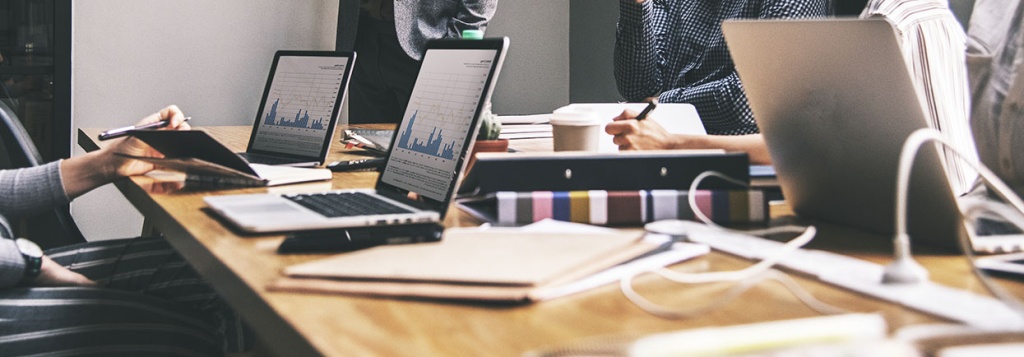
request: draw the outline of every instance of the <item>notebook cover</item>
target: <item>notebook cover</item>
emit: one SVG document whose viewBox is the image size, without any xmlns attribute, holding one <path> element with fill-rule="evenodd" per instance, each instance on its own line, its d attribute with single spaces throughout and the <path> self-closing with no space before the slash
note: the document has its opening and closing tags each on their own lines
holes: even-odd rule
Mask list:
<svg viewBox="0 0 1024 357">
<path fill-rule="evenodd" d="M 643 232 L 617 232 L 613 234 L 524 234 L 520 232 L 493 232 L 455 229 L 447 231 L 441 242 L 437 243 L 390 246 L 382 246 L 289 267 L 284 272 L 286 276 L 295 277 L 467 284 L 519 286 L 538 286 L 568 275 L 595 262 L 611 257 L 625 249 L 638 244 Z"/>
<path fill-rule="evenodd" d="M 543 299 L 557 288 L 630 260 L 653 250 L 658 246 L 648 242 L 634 241 L 633 243 L 607 255 L 592 260 L 583 265 L 552 279 L 547 283 L 539 285 L 473 284 L 443 282 L 378 280 L 364 280 L 286 277 L 280 278 L 267 287 L 272 291 L 331 293 L 385 297 L 416 298 L 464 301 L 481 301 L 515 303 L 524 303 Z M 472 270 L 477 267 L 459 266 L 463 269 Z"/>
<path fill-rule="evenodd" d="M 193 158 L 225 167 L 250 175 L 258 175 L 247 162 L 230 149 L 202 130 L 136 130 L 128 133 L 141 140 L 161 153 L 168 158 L 180 159 Z"/>
</svg>

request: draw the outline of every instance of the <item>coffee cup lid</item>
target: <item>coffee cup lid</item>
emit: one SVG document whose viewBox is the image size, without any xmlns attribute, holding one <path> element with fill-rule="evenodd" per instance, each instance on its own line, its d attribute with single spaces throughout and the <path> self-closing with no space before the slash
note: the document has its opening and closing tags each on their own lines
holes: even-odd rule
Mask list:
<svg viewBox="0 0 1024 357">
<path fill-rule="evenodd" d="M 601 121 L 598 117 L 598 113 L 592 109 L 567 106 L 555 110 L 550 117 L 550 123 L 553 125 L 564 125 L 585 126 L 601 124 Z"/>
</svg>

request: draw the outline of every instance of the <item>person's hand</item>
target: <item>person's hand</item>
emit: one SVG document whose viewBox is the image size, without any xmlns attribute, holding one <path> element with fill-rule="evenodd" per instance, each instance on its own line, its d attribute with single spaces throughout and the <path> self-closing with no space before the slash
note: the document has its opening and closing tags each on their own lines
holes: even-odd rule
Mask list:
<svg viewBox="0 0 1024 357">
<path fill-rule="evenodd" d="M 639 113 L 635 111 L 627 109 L 612 120 L 614 121 L 606 125 L 605 132 L 614 136 L 613 141 L 621 150 L 646 150 L 669 149 L 674 147 L 674 139 L 673 135 L 669 133 L 659 124 L 648 116 L 648 119 L 639 121 L 635 119 Z"/>
<path fill-rule="evenodd" d="M 170 120 L 170 124 L 158 130 L 190 130 L 190 126 L 185 120 L 185 116 L 176 105 L 171 105 L 140 120 L 136 125 L 148 124 L 164 120 Z M 115 177 L 139 175 L 144 174 L 154 169 L 152 164 L 138 160 L 130 159 L 115 155 L 111 155 L 110 164 Z M 120 153 L 135 156 L 143 156 L 162 157 L 162 155 L 138 139 L 130 136 L 122 139 L 107 147 L 112 153 Z"/>
<path fill-rule="evenodd" d="M 74 286 L 97 286 L 98 284 L 82 275 L 67 268 L 57 263 L 44 254 L 42 261 L 40 275 L 33 279 L 25 281 L 25 285 L 43 287 Z"/>
</svg>

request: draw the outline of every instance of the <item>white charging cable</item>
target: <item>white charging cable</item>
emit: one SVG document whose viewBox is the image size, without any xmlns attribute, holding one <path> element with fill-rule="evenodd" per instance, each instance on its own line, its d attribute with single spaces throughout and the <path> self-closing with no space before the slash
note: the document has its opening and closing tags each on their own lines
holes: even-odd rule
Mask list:
<svg viewBox="0 0 1024 357">
<path fill-rule="evenodd" d="M 673 319 L 687 318 L 711 311 L 722 306 L 764 280 L 778 281 L 807 306 L 823 314 L 847 313 L 848 311 L 817 300 L 790 277 L 772 267 L 792 252 L 809 243 L 816 235 L 816 228 L 812 226 L 804 227 L 790 225 L 750 231 L 734 230 L 717 225 L 701 211 L 696 201 L 697 188 L 704 179 L 714 176 L 739 186 L 746 187 L 745 183 L 715 171 L 706 171 L 695 177 L 688 190 L 688 203 L 695 216 L 709 227 L 716 230 L 755 235 L 765 235 L 781 233 L 800 233 L 797 237 L 787 242 L 777 249 L 773 254 L 753 265 L 743 269 L 731 271 L 696 273 L 684 273 L 664 268 L 639 273 L 620 279 L 620 287 L 625 297 L 642 309 L 650 314 L 664 318 Z M 635 291 L 632 286 L 632 282 L 635 277 L 648 272 L 653 272 L 668 280 L 683 284 L 696 284 L 722 282 L 731 282 L 738 283 L 722 297 L 708 304 L 684 310 L 670 309 L 651 302 Z"/>
<path fill-rule="evenodd" d="M 913 132 L 908 138 L 901 153 L 898 180 L 896 221 L 897 235 L 895 239 L 910 241 L 906 233 L 906 206 L 908 183 L 912 160 L 918 148 L 928 141 L 933 141 L 952 151 L 964 162 L 978 172 L 982 180 L 991 188 L 997 196 L 1008 203 L 1012 208 L 1000 203 L 981 199 L 971 199 L 961 200 L 960 205 L 966 223 L 988 214 L 995 214 L 1024 230 L 1024 201 L 992 171 L 973 157 L 965 155 L 943 138 L 939 132 L 933 129 L 924 128 Z M 1024 317 L 1024 305 L 992 281 L 977 266 L 972 246 L 966 236 L 961 235 L 959 243 L 970 263 L 973 272 L 989 292 L 1019 314 Z M 909 250 L 903 251 L 897 250 L 896 254 L 906 254 L 909 259 Z"/>
<path fill-rule="evenodd" d="M 644 297 L 633 289 L 632 284 L 633 276 L 626 277 L 620 280 L 620 288 L 625 296 L 632 302 L 643 310 L 653 315 L 667 319 L 681 319 L 695 317 L 712 311 L 725 305 L 760 283 L 766 280 L 778 283 L 795 295 L 802 303 L 819 313 L 829 315 L 849 313 L 850 311 L 825 303 L 817 299 L 800 286 L 794 279 L 778 270 L 770 269 L 738 282 L 722 296 L 714 299 L 710 303 L 684 310 L 667 308 L 652 302 Z M 679 273 L 668 269 L 660 269 L 653 272 L 667 278 L 663 273 L 668 272 Z"/>
<path fill-rule="evenodd" d="M 990 217 L 990 214 L 994 214 L 1000 218 L 1010 222 L 1019 228 L 1024 228 L 1024 217 L 1021 212 L 1011 209 L 1007 205 L 982 199 L 965 200 L 962 204 L 965 218 L 970 221 L 982 217 Z M 991 281 L 985 273 L 977 266 L 976 257 L 967 236 L 960 236 L 960 245 L 971 264 L 972 271 L 979 279 L 984 287 L 993 295 L 1021 316 L 1024 316 L 1024 305 L 1011 294 L 997 284 Z"/>
<path fill-rule="evenodd" d="M 953 152 L 964 162 L 979 172 L 980 176 L 995 189 L 997 195 L 1009 202 L 1019 211 L 1024 212 L 1024 204 L 1005 183 L 1000 180 L 993 172 L 972 157 L 963 154 L 945 140 L 937 130 L 926 128 L 922 128 L 912 133 L 905 142 L 900 155 L 898 168 L 895 217 L 894 261 L 886 266 L 883 277 L 883 283 L 896 284 L 910 284 L 923 282 L 928 280 L 928 272 L 913 259 L 910 248 L 910 239 L 906 229 L 907 201 L 910 174 L 913 162 L 920 147 L 927 142 L 933 141 L 945 146 Z"/>
</svg>

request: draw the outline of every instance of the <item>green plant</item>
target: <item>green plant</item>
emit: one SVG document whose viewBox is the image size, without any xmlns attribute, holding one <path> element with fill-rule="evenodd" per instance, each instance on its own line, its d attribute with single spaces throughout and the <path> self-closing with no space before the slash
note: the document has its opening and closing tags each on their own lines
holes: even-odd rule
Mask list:
<svg viewBox="0 0 1024 357">
<path fill-rule="evenodd" d="M 481 119 L 480 130 L 477 137 L 478 140 L 493 140 L 498 139 L 501 132 L 501 123 L 497 115 L 493 113 L 487 108 L 481 115 Z"/>
</svg>

